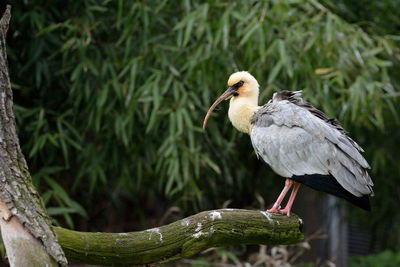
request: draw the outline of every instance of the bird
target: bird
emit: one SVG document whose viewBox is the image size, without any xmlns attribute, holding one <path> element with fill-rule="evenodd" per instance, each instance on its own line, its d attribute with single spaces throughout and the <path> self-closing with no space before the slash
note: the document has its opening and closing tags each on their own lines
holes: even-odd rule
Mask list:
<svg viewBox="0 0 400 267">
<path fill-rule="evenodd" d="M 369 196 L 374 196 L 373 183 L 368 173 L 370 166 L 362 155 L 363 149 L 352 139 L 348 135 L 335 119 L 329 118 L 326 114 L 314 107 L 303 99 L 300 91 L 290 91 L 286 90 L 275 92 L 270 100 L 264 105 L 258 106 L 259 92 L 259 85 L 256 79 L 247 71 L 240 71 L 231 74 L 228 80 L 228 88 L 209 108 L 203 122 L 203 129 L 205 129 L 208 120 L 216 106 L 224 100 L 230 99 L 228 116 L 233 126 L 239 131 L 250 135 L 251 142 L 257 156 L 269 165 L 274 172 L 285 179 L 284 187 L 274 204 L 267 212 L 282 214 L 290 216 L 291 209 L 301 184 L 305 185 L 315 190 L 324 192 L 346 200 L 363 210 L 370 211 L 371 207 Z M 292 190 L 288 200 L 284 208 L 280 205 L 291 188 Z"/>
</svg>

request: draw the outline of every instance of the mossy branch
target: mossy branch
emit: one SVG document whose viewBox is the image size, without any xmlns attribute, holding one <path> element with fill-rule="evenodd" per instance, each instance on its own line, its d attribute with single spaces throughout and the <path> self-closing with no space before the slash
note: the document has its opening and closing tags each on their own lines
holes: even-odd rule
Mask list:
<svg viewBox="0 0 400 267">
<path fill-rule="evenodd" d="M 70 262 L 104 265 L 122 265 L 143 264 L 164 262 L 192 256 L 207 248 L 241 244 L 292 244 L 302 241 L 304 237 L 301 231 L 302 225 L 301 219 L 295 215 L 289 217 L 260 211 L 233 209 L 222 209 L 211 211 L 205 211 L 167 225 L 138 232 L 122 233 L 95 233 L 79 232 L 57 227 L 54 228 L 61 246 Z"/>
</svg>

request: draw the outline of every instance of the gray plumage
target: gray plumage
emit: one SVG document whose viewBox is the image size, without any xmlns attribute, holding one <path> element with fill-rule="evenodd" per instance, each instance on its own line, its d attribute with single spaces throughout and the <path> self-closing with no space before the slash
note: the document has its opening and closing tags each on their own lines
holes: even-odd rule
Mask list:
<svg viewBox="0 0 400 267">
<path fill-rule="evenodd" d="M 341 126 L 334 120 L 329 118 L 322 112 L 312 106 L 301 98 L 301 92 L 282 91 L 274 94 L 271 100 L 254 114 L 251 121 L 252 128 L 250 134 L 252 144 L 256 152 L 264 161 L 268 163 L 275 172 L 284 177 L 318 174 L 325 175 L 331 174 L 343 188 L 355 196 L 360 197 L 364 195 L 373 195 L 373 183 L 367 171 L 371 167 L 359 152 L 363 152 L 362 148 L 348 136 Z"/>
</svg>

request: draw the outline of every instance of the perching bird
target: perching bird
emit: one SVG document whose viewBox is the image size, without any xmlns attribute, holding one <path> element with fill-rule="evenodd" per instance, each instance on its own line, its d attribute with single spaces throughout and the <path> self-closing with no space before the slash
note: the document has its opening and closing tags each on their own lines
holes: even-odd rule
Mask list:
<svg viewBox="0 0 400 267">
<path fill-rule="evenodd" d="M 270 101 L 263 106 L 258 106 L 259 85 L 256 79 L 249 73 L 244 71 L 234 73 L 229 77 L 228 84 L 229 88 L 215 101 L 208 111 L 203 124 L 204 129 L 209 117 L 217 105 L 224 100 L 230 98 L 229 113 L 229 118 L 235 128 L 250 135 L 251 141 L 257 155 L 263 159 L 275 172 L 286 179 L 284 188 L 272 208 L 266 211 L 290 215 L 292 205 L 301 184 L 304 184 L 314 189 L 340 197 L 365 210 L 371 210 L 368 195 L 373 196 L 373 183 L 367 171 L 371 167 L 360 153 L 364 150 L 347 135 L 343 128 L 334 120 L 329 118 L 322 112 L 311 105 L 301 98 L 301 91 L 283 91 L 275 93 Z M 285 208 L 281 209 L 281 203 L 285 196 L 293 185 L 293 189 Z"/>
</svg>

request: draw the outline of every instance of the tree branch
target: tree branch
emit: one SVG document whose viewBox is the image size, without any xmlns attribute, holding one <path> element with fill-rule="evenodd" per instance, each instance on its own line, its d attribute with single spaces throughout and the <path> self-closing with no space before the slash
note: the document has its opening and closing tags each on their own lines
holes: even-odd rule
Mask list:
<svg viewBox="0 0 400 267">
<path fill-rule="evenodd" d="M 70 262 L 104 265 L 124 265 L 157 263 L 190 257 L 208 248 L 214 247 L 243 244 L 293 244 L 301 241 L 305 238 L 301 232 L 302 222 L 300 218 L 295 215 L 289 217 L 260 211 L 232 209 L 222 209 L 211 211 L 206 211 L 161 227 L 138 232 L 124 233 L 95 233 L 79 232 L 57 227 L 54 228 L 61 246 Z"/>
</svg>

